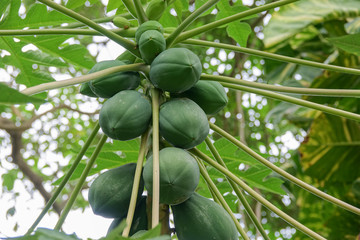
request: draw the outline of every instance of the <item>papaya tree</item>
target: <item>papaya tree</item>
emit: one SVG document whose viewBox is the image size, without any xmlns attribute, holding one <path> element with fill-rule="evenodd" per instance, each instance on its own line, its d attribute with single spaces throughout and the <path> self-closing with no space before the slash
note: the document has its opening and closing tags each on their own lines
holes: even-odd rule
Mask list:
<svg viewBox="0 0 360 240">
<path fill-rule="evenodd" d="M 110 0 L 106 2 L 95 0 L 39 1 L 3 0 L 0 5 L 0 68 L 7 71 L 8 78 L 0 84 L 0 128 L 5 130 L 0 136 L 6 157 L 1 159 L 3 192 L 11 193 L 18 180 L 30 181 L 32 191 L 39 192 L 46 203 L 38 217 L 34 216 L 33 224 L 17 239 L 80 239 L 75 235 L 69 235 L 62 228 L 71 210 L 91 208 L 94 214 L 113 220 L 101 239 L 267 239 L 353 239 L 360 235 L 360 170 L 358 166 L 360 129 L 359 27 L 360 3 L 355 0 L 344 1 L 284 0 L 274 1 L 188 0 Z M 98 60 L 99 50 L 93 51 L 94 44 L 98 48 L 111 42 L 122 47 L 124 52 L 110 60 Z M 45 215 L 52 211 L 58 214 L 58 221 L 51 230 L 39 227 Z M 66 164 L 49 160 L 48 152 L 69 160 Z M 6 216 L 15 215 L 16 207 L 7 210 Z"/>
</svg>

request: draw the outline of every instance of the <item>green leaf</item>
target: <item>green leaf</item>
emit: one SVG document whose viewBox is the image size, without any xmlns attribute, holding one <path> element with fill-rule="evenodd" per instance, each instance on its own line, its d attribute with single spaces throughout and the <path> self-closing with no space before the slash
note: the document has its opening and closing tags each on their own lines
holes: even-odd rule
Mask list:
<svg viewBox="0 0 360 240">
<path fill-rule="evenodd" d="M 19 37 L 20 40 L 26 43 L 33 44 L 37 47 L 42 51 L 54 56 L 62 58 L 67 64 L 72 64 L 86 69 L 90 69 L 95 63 L 95 62 L 86 47 L 82 45 L 78 44 L 63 44 L 67 40 L 73 36 L 69 36 L 60 35 L 56 36 L 40 36 L 34 37 L 30 36 L 24 37 Z"/>
<path fill-rule="evenodd" d="M 66 2 L 66 7 L 72 9 L 74 9 L 81 6 L 85 4 L 86 0 L 68 0 L 67 4 Z"/>
<path fill-rule="evenodd" d="M 10 53 L 10 57 L 9 55 L 4 56 L 2 60 L 5 65 L 10 65 L 14 66 L 20 70 L 20 74 L 16 78 L 17 83 L 26 85 L 28 87 L 36 85 L 43 83 L 54 81 L 54 80 L 49 73 L 38 70 L 34 70 L 33 65 L 34 61 L 40 63 L 41 65 L 44 64 L 45 59 L 44 55 L 34 54 L 30 53 L 26 54 L 21 50 L 26 44 L 20 41 L 15 41 L 13 37 L 7 37 L 3 36 L 5 37 L 0 37 L 0 49 L 4 49 Z"/>
<path fill-rule="evenodd" d="M 17 179 L 17 175 L 18 171 L 14 169 L 13 169 L 7 172 L 2 175 L 3 184 L 2 182 L 3 188 L 4 186 L 7 191 L 12 191 L 14 186 L 15 180 Z M 0 84 L 0 88 L 2 85 L 3 84 Z"/>
<path fill-rule="evenodd" d="M 233 22 L 228 25 L 227 30 L 228 36 L 234 39 L 240 46 L 245 47 L 247 46 L 247 42 L 248 38 L 252 31 L 250 25 L 246 23 L 242 22 Z"/>
<path fill-rule="evenodd" d="M 266 48 L 269 48 L 279 44 L 284 44 L 287 40 L 306 27 L 310 25 L 314 25 L 335 19 L 348 18 L 360 16 L 360 1 L 356 0 L 346 0 L 348 1 L 340 0 L 303 0 L 281 7 L 279 11 L 272 14 L 272 17 L 269 22 L 264 28 L 264 43 Z"/>
<path fill-rule="evenodd" d="M 329 41 L 337 47 L 347 52 L 360 56 L 360 33 L 356 33 L 358 34 L 347 35 L 339 37 L 330 38 L 326 39 Z"/>
<path fill-rule="evenodd" d="M 285 191 L 281 187 L 283 182 L 281 179 L 270 175 L 273 174 L 271 170 L 240 149 L 230 142 L 223 138 L 221 138 L 214 143 L 215 147 L 225 163 L 228 169 L 243 180 L 247 182 L 250 186 L 254 187 L 278 194 L 285 194 Z M 217 181 L 218 178 L 223 178 L 224 176 L 216 170 L 212 168 L 210 168 L 211 177 Z M 201 145 L 197 148 L 211 157 L 210 151 L 206 149 L 205 145 Z M 247 166 L 251 166 L 245 171 L 245 170 L 239 170 L 241 163 L 243 169 Z M 230 190 L 230 186 L 225 190 L 221 190 L 223 193 Z"/>
<path fill-rule="evenodd" d="M 44 103 L 45 101 L 41 99 L 35 98 L 21 93 L 15 89 L 9 87 L 5 84 L 0 82 L 0 93 L 1 91 L 0 98 L 0 103 L 3 104 L 7 104 L 11 105 L 16 104 L 37 103 Z"/>
<path fill-rule="evenodd" d="M 38 228 L 35 233 L 34 235 L 29 236 L 25 236 L 17 238 L 13 238 L 11 239 L 28 240 L 79 240 L 79 238 L 77 238 L 75 234 L 69 235 L 65 234 L 65 233 L 54 230 L 43 228 Z"/>
<path fill-rule="evenodd" d="M 54 10 L 48 12 L 46 5 L 37 3 L 32 5 L 27 13 L 25 18 L 23 20 L 18 14 L 21 3 L 21 0 L 13 0 L 10 5 L 10 9 L 8 14 L 0 23 L 0 29 L 15 29 L 32 28 L 36 28 L 44 26 L 50 26 L 59 25 L 65 23 L 74 22 L 75 20 L 59 12 Z"/>
<path fill-rule="evenodd" d="M 350 34 L 360 33 L 360 17 L 359 17 L 357 18 L 356 18 L 349 22 L 345 24 L 345 28 L 347 33 Z"/>
<path fill-rule="evenodd" d="M 307 175 L 331 185 L 334 182 L 344 182 L 351 183 L 360 176 L 360 168 L 354 169 L 354 166 L 358 166 L 358 161 L 360 157 L 360 123 L 330 115 L 321 114 L 320 116 L 315 119 L 312 125 L 306 141 L 302 143 L 299 149 L 301 156 L 301 164 Z"/>
</svg>

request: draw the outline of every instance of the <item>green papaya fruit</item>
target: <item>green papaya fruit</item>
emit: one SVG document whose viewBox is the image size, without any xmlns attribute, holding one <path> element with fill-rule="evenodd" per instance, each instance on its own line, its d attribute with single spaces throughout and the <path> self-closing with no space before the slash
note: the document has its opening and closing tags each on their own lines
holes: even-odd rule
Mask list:
<svg viewBox="0 0 360 240">
<path fill-rule="evenodd" d="M 166 0 L 152 0 L 148 5 L 145 12 L 149 20 L 159 20 L 161 17 L 167 6 L 167 4 Z"/>
<path fill-rule="evenodd" d="M 187 90 L 194 86 L 199 79 L 202 71 L 202 65 L 198 56 L 191 51 L 185 48 L 171 48 L 164 51 L 157 56 L 152 63 L 150 69 L 150 80 L 154 86 L 163 90 L 168 91 L 172 93 L 179 93 Z"/>
<path fill-rule="evenodd" d="M 163 148 L 159 153 L 160 177 L 160 203 L 171 205 L 182 203 L 190 197 L 194 192 L 199 182 L 200 173 L 198 165 L 196 161 L 189 153 L 182 149 L 173 147 Z M 143 177 L 146 188 L 151 196 L 152 193 L 153 177 L 153 160 L 152 156 L 146 161 L 143 171 Z"/>
<path fill-rule="evenodd" d="M 86 83 L 82 83 L 80 87 L 80 93 L 87 96 L 92 97 L 98 97 L 91 89 L 89 85 L 89 82 L 84 82 Z"/>
<path fill-rule="evenodd" d="M 124 62 L 126 64 L 133 64 L 136 60 L 136 56 L 133 55 L 130 51 L 126 50 L 116 58 L 116 60 Z"/>
<path fill-rule="evenodd" d="M 147 197 L 145 196 L 141 196 L 141 198 L 136 207 L 135 210 L 130 230 L 129 235 L 130 237 L 139 231 L 148 229 L 148 222 L 146 208 L 146 201 Z M 109 227 L 108 231 L 107 235 L 108 234 L 118 226 L 122 221 L 126 219 L 127 216 L 122 216 L 124 217 L 114 219 Z"/>
<path fill-rule="evenodd" d="M 140 38 L 143 33 L 149 30 L 155 30 L 161 32 L 159 33 L 163 33 L 164 31 L 163 27 L 159 22 L 152 20 L 148 21 L 147 21 L 140 25 L 136 31 L 135 35 L 135 39 L 138 44 L 140 39 Z"/>
<path fill-rule="evenodd" d="M 120 72 L 111 74 L 104 77 L 98 78 L 93 80 L 88 83 L 92 91 L 98 96 L 104 98 L 109 98 L 113 96 L 117 93 L 123 90 L 134 89 L 138 87 L 140 83 L 140 74 L 136 72 L 132 71 L 125 72 Z M 125 63 L 117 60 L 109 60 L 96 63 L 88 73 L 91 73 L 103 70 L 112 67 L 126 65 Z"/>
<path fill-rule="evenodd" d="M 151 103 L 144 95 L 134 90 L 124 90 L 113 96 L 104 103 L 100 111 L 99 118 L 99 123 L 102 130 L 106 135 L 113 139 L 126 141 L 135 138 L 143 134 L 148 127 L 152 116 Z"/>
<path fill-rule="evenodd" d="M 154 59 L 158 55 L 163 51 L 166 49 L 166 41 L 162 33 L 159 32 L 155 30 L 148 30 L 141 35 L 139 42 L 139 50 L 142 58 L 145 62 L 147 64 L 151 64 Z"/>
<path fill-rule="evenodd" d="M 199 80 L 193 87 L 188 90 L 184 92 L 179 94 L 178 97 L 185 97 L 191 99 L 201 107 L 207 115 L 214 115 L 224 108 L 228 104 L 228 99 L 224 88 L 219 82 L 213 81 L 209 81 Z"/>
<path fill-rule="evenodd" d="M 126 29 L 130 28 L 130 22 L 129 20 L 125 18 L 120 16 L 116 16 L 115 18 L 114 16 L 113 23 L 116 27 Z"/>
<path fill-rule="evenodd" d="M 171 206 L 173 213 L 176 233 L 179 240 L 235 240 L 239 239 L 237 230 L 235 225 L 228 213 L 219 205 L 213 201 L 198 194 L 194 193 L 189 199 L 182 203 L 177 205 Z"/>
<path fill-rule="evenodd" d="M 92 209 L 94 214 L 109 218 L 119 218 L 125 216 L 127 213 L 130 202 L 130 200 L 135 172 L 136 167 L 136 163 L 129 163 L 113 169 L 111 169 L 99 175 L 94 181 L 91 185 L 89 191 L 88 200 Z M 143 191 L 144 187 L 144 183 L 141 177 L 138 193 L 138 197 L 137 201 L 139 201 Z"/>
<path fill-rule="evenodd" d="M 177 98 L 164 103 L 160 106 L 159 117 L 159 127 L 160 133 L 164 138 L 167 141 L 173 145 L 173 146 L 185 149 L 189 149 L 194 147 L 202 142 L 207 136 L 209 132 L 209 125 L 207 117 L 205 113 L 196 103 L 189 99 L 185 98 Z"/>
</svg>

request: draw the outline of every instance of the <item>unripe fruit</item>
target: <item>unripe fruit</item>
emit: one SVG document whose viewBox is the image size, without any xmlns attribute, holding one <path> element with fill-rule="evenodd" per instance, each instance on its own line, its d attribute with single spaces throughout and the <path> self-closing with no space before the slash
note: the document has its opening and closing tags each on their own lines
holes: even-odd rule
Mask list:
<svg viewBox="0 0 360 240">
<path fill-rule="evenodd" d="M 154 59 L 158 55 L 163 51 L 166 49 L 166 41 L 162 33 L 159 32 L 155 30 L 148 30 L 141 35 L 139 42 L 139 50 L 142 58 L 147 64 L 151 64 Z"/>
<path fill-rule="evenodd" d="M 200 173 L 198 165 L 195 159 L 186 151 L 179 148 L 169 147 L 163 149 L 159 152 L 160 178 L 160 203 L 169 205 L 173 205 L 181 203 L 188 199 L 194 192 L 199 182 Z M 144 167 L 143 173 L 143 177 L 146 189 L 148 190 L 150 195 L 152 194 L 153 184 L 153 157 L 151 156 L 147 161 Z"/>
<path fill-rule="evenodd" d="M 127 19 L 123 17 L 118 16 L 113 19 L 113 24 L 119 28 L 127 29 L 130 28 L 130 21 Z"/>
<path fill-rule="evenodd" d="M 150 20 L 140 25 L 137 30 L 135 34 L 135 39 L 138 44 L 140 39 L 140 38 L 143 33 L 149 30 L 155 30 L 161 32 L 159 33 L 163 33 L 164 31 L 163 27 L 160 23 L 156 21 Z"/>
<path fill-rule="evenodd" d="M 133 183 L 136 167 L 136 163 L 129 163 L 113 169 L 111 169 L 99 175 L 94 181 L 91 185 L 89 191 L 89 202 L 94 214 L 109 218 L 117 218 L 122 217 L 127 214 L 128 207 L 129 207 Z M 138 196 L 137 201 L 139 201 L 143 191 L 144 187 L 144 183 L 142 179 L 141 179 L 138 192 Z"/>
<path fill-rule="evenodd" d="M 160 106 L 159 119 L 159 127 L 160 133 L 164 138 L 167 141 L 173 145 L 173 146 L 185 149 L 189 149 L 194 147 L 204 141 L 207 136 L 209 132 L 209 125 L 207 117 L 205 113 L 196 103 L 189 99 L 185 98 L 180 98 L 171 100 L 165 103 Z"/>
<path fill-rule="evenodd" d="M 149 20 L 159 20 L 161 17 L 167 6 L 167 4 L 166 0 L 151 0 L 146 9 L 146 14 Z"/>
<path fill-rule="evenodd" d="M 171 48 L 164 51 L 157 56 L 152 63 L 150 69 L 150 80 L 154 86 L 163 90 L 168 91 L 172 93 L 179 93 L 187 90 L 194 86 L 199 79 L 202 71 L 202 65 L 198 56 L 191 51 L 185 48 Z"/>
<path fill-rule="evenodd" d="M 134 89 L 138 87 L 140 83 L 140 76 L 138 72 L 130 71 L 124 72 L 118 72 L 99 78 L 93 80 L 88 83 L 92 91 L 98 96 L 104 98 L 109 98 L 121 91 L 124 90 Z M 91 73 L 107 69 L 112 67 L 125 65 L 125 63 L 117 60 L 109 60 L 107 61 L 103 61 L 96 63 L 93 67 L 88 73 Z"/>
<path fill-rule="evenodd" d="M 99 119 L 99 123 L 102 130 L 108 137 L 118 140 L 129 140 L 138 137 L 145 132 L 149 125 L 152 116 L 151 103 L 143 94 L 133 90 L 124 90 L 115 95 L 104 103 L 100 111 Z"/>
<path fill-rule="evenodd" d="M 213 81 L 209 81 L 199 80 L 195 85 L 195 86 L 184 92 L 174 96 L 182 97 L 186 97 L 192 100 L 200 106 L 204 111 L 208 115 L 214 115 L 224 108 L 228 104 L 228 99 L 224 88 L 219 82 Z"/>
<path fill-rule="evenodd" d="M 80 87 L 80 93 L 87 96 L 92 97 L 98 97 L 91 89 L 89 85 L 89 82 L 84 82 L 86 83 L 82 83 Z"/>
</svg>

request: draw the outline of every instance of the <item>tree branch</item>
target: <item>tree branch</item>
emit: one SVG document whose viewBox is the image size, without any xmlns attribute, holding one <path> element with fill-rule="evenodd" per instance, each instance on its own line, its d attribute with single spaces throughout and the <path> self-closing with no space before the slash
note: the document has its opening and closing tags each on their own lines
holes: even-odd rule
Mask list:
<svg viewBox="0 0 360 240">
<path fill-rule="evenodd" d="M 44 186 L 43 185 L 43 179 L 32 170 L 27 164 L 24 160 L 21 153 L 21 149 L 23 148 L 22 139 L 22 135 L 23 131 L 15 130 L 7 130 L 10 136 L 12 145 L 12 152 L 11 154 L 12 158 L 12 162 L 18 166 L 20 171 L 22 171 L 25 176 L 32 182 L 34 186 L 40 193 L 47 203 L 51 197 L 51 194 L 45 190 Z M 54 203 L 53 207 L 57 214 L 60 215 L 61 211 L 61 207 L 58 203 Z"/>
</svg>

